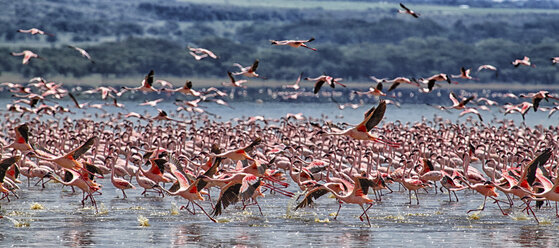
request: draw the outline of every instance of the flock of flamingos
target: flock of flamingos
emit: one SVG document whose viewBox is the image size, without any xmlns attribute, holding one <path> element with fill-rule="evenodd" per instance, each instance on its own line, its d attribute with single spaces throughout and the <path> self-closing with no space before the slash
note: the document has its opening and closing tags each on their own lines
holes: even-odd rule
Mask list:
<svg viewBox="0 0 559 248">
<path fill-rule="evenodd" d="M 27 187 L 44 187 L 48 179 L 82 192 L 81 205 L 91 204 L 97 209 L 96 199 L 102 189 L 115 187 L 121 190 L 123 198 L 132 192 L 152 192 L 162 197 L 166 195 L 182 197 L 187 204 L 181 208 L 194 213 L 198 208 L 213 222 L 215 217 L 235 210 L 230 207 L 235 204 L 244 208 L 252 204 L 262 212 L 258 203 L 264 192 L 272 193 L 271 197 L 297 197 L 292 191 L 298 187 L 302 192 L 296 200 L 295 210 L 320 205 L 317 199 L 328 194 L 334 195 L 329 200 L 338 202 L 337 216 L 342 206 L 359 206 L 364 212 L 357 218 L 370 224 L 368 211 L 398 184 L 408 191 L 410 204 L 420 204 L 420 193 L 448 192 L 448 201 L 459 201 L 457 191 L 472 190 L 478 193 L 482 208 L 464 211 L 482 211 L 488 198 L 505 216 L 514 210 L 525 211 L 537 221 L 536 211 L 545 213 L 555 201 L 555 213 L 558 218 L 559 178 L 557 174 L 559 126 L 538 127 L 518 126 L 511 120 L 498 120 L 494 125 L 483 123 L 479 111 L 499 104 L 493 99 L 457 96 L 453 92 L 449 96 L 453 104 L 436 108 L 463 110 L 459 115 L 476 114 L 480 121 L 470 118 L 458 124 L 439 118 L 414 124 L 382 121 L 388 104 L 396 102 L 386 94 L 401 84 L 408 84 L 427 94 L 439 83 L 454 83 L 453 78 L 471 80 L 470 69 L 461 68 L 459 75 L 438 74 L 424 78 L 373 79 L 378 84 L 367 91 L 354 94 L 379 96 L 380 101 L 365 112 L 361 123 L 336 125 L 324 119 L 315 119 L 298 114 L 289 114 L 279 119 L 271 119 L 260 116 L 219 122 L 209 118 L 199 104 L 209 101 L 224 105 L 227 93 L 213 87 L 203 91 L 195 90 L 189 80 L 183 87 L 173 88 L 169 82 L 154 79 L 154 71 L 150 71 L 137 88 L 99 87 L 76 94 L 100 94 L 103 100 L 113 99 L 104 104 L 79 103 L 72 93 L 61 84 L 34 77 L 28 84 L 1 83 L 4 88 L 12 92 L 14 98 L 2 120 L 0 175 L 1 201 L 17 201 L 25 176 Z M 101 115 L 96 122 L 86 118 L 70 119 L 70 112 L 92 108 L 104 109 L 109 106 L 126 109 L 117 99 L 128 92 L 183 94 L 193 100 L 177 101 L 178 110 L 170 115 L 162 109 L 156 117 L 131 112 Z M 506 114 L 519 113 L 524 117 L 530 110 L 555 112 L 558 108 L 539 107 L 540 102 L 558 99 L 546 90 L 518 96 L 510 94 L 504 97 L 532 99 L 518 104 L 499 106 Z M 245 87 L 246 78 L 260 77 L 257 72 L 259 61 L 250 66 L 236 65 L 240 71 L 227 73 L 231 82 L 222 82 L 224 86 Z M 326 75 L 305 79 L 301 75 L 295 84 L 283 87 L 292 89 L 294 98 L 301 93 L 299 83 L 303 80 L 313 81 L 315 95 L 325 83 L 330 87 L 343 86 L 342 79 Z M 307 45 L 311 40 L 272 40 L 271 44 L 305 48 L 320 52 Z M 188 47 L 190 54 L 197 60 L 219 57 L 207 49 Z M 23 64 L 29 63 L 31 58 L 42 58 L 33 52 L 26 50 L 13 56 L 24 55 Z M 529 57 L 512 61 L 513 66 L 532 66 Z M 70 97 L 76 106 L 61 106 L 58 101 Z M 419 14 L 401 5 L 401 12 L 418 18 Z M 18 32 L 51 35 L 34 28 Z M 85 50 L 71 45 L 87 59 L 93 59 Z M 162 99 L 139 104 L 155 107 Z M 478 70 L 498 70 L 490 65 L 481 65 Z M 383 84 L 391 84 L 387 92 L 383 92 Z M 47 190 L 60 190 L 59 186 L 49 186 Z M 31 180 L 39 180 L 33 186 Z"/>
</svg>

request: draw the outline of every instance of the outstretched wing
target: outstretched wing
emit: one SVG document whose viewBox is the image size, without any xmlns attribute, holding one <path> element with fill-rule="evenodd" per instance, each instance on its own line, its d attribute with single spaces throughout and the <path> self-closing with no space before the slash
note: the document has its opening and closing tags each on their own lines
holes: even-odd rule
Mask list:
<svg viewBox="0 0 559 248">
<path fill-rule="evenodd" d="M 229 183 L 223 190 L 222 188 L 222 193 L 215 206 L 215 208 L 213 212 L 212 213 L 213 216 L 216 216 L 221 215 L 222 209 L 226 208 L 230 205 L 235 203 L 239 201 L 239 195 L 238 195 L 241 187 L 241 183 Z"/>
<path fill-rule="evenodd" d="M 251 142 L 251 144 L 250 144 L 244 148 L 245 152 L 250 152 L 255 147 L 253 146 L 259 145 L 262 141 L 263 140 L 259 137 L 256 138 L 256 139 Z"/>
<path fill-rule="evenodd" d="M 73 151 L 70 153 L 74 159 L 78 159 L 81 155 L 85 154 L 93 145 L 95 142 L 96 138 L 95 136 L 90 138 L 83 144 L 83 145 L 77 148 Z"/>
<path fill-rule="evenodd" d="M 534 182 L 536 178 L 536 170 L 539 166 L 543 166 L 548 160 L 551 156 L 553 151 L 549 148 L 548 148 L 529 163 L 524 172 L 520 182 L 521 182 L 525 179 L 528 181 L 529 185 L 533 185 Z"/>
<path fill-rule="evenodd" d="M 460 102 L 460 105 L 466 105 L 467 103 L 475 98 L 475 96 L 471 96 L 465 99 Z"/>
<path fill-rule="evenodd" d="M 29 128 L 27 124 L 23 124 L 15 128 L 16 137 L 16 141 L 19 142 L 21 138 L 26 143 L 28 143 L 29 132 Z"/>
<path fill-rule="evenodd" d="M 386 108 L 386 103 L 383 99 L 381 101 L 375 110 L 369 115 L 368 119 L 365 124 L 367 131 L 368 132 L 379 123 L 383 119 Z"/>
<path fill-rule="evenodd" d="M 81 109 L 81 107 L 78 102 L 76 98 L 74 97 L 72 93 L 69 92 L 68 94 L 69 96 L 72 100 L 76 106 L 77 108 Z"/>
<path fill-rule="evenodd" d="M 22 157 L 18 156 L 14 156 L 16 157 L 11 157 L 0 161 L 0 183 L 3 183 L 4 181 L 5 174 L 8 169 L 12 164 L 17 163 L 20 159 Z"/>
<path fill-rule="evenodd" d="M 409 11 L 411 10 L 404 5 L 405 4 L 400 3 L 400 6 L 407 11 Z"/>
<path fill-rule="evenodd" d="M 150 72 L 146 76 L 144 80 L 145 81 L 144 83 L 150 87 L 152 87 L 152 86 L 154 79 L 154 70 L 150 70 Z"/>
<path fill-rule="evenodd" d="M 397 88 L 400 84 L 399 82 L 394 82 L 388 90 L 388 92 L 389 92 Z"/>
<path fill-rule="evenodd" d="M 315 85 L 314 90 L 314 94 L 317 94 L 320 90 L 322 86 L 326 81 L 324 80 L 320 80 L 316 82 Z"/>
<path fill-rule="evenodd" d="M 319 184 L 318 184 L 306 194 L 304 199 L 295 207 L 295 211 L 296 209 L 308 207 L 314 205 L 314 201 L 312 200 L 315 200 L 328 193 L 329 191 Z"/>
<path fill-rule="evenodd" d="M 247 200 L 251 198 L 255 192 L 257 188 L 261 185 L 262 181 L 255 176 L 253 175 L 248 175 L 244 177 L 242 181 L 242 185 L 240 189 L 240 196 L 243 200 Z"/>
<path fill-rule="evenodd" d="M 457 97 L 454 92 L 451 92 L 449 95 L 450 100 L 453 102 L 453 105 L 457 105 L 461 102 L 459 102 Z"/>
<path fill-rule="evenodd" d="M 252 66 L 251 67 L 250 71 L 254 72 L 254 70 L 255 72 L 257 68 L 259 63 L 259 60 L 255 60 Z"/>
</svg>

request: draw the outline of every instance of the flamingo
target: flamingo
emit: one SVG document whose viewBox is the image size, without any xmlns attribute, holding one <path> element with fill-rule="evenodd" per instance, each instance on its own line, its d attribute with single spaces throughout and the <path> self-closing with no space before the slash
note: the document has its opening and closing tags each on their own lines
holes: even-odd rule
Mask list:
<svg viewBox="0 0 559 248">
<path fill-rule="evenodd" d="M 18 29 L 17 32 L 24 33 L 30 33 L 32 35 L 37 35 L 35 34 L 43 35 L 54 36 L 53 34 L 47 33 L 42 30 L 41 30 L 37 28 L 32 28 L 30 29 Z"/>
<path fill-rule="evenodd" d="M 473 108 L 464 108 L 464 109 L 459 115 L 460 117 L 465 115 L 468 114 L 473 114 L 477 115 L 480 121 L 483 122 L 482 116 L 481 115 L 477 109 Z"/>
<path fill-rule="evenodd" d="M 127 197 L 124 190 L 127 189 L 135 189 L 135 186 L 133 185 L 128 181 L 121 178 L 116 178 L 115 175 L 115 163 L 111 163 L 111 182 L 114 186 L 122 191 L 123 195 L 123 199 L 127 198 Z M 128 162 L 128 157 L 127 159 L 127 164 Z"/>
<path fill-rule="evenodd" d="M 154 70 L 150 70 L 150 71 L 145 77 L 143 81 L 141 82 L 141 86 L 134 88 L 123 87 L 123 91 L 119 94 L 121 94 L 125 91 L 134 91 L 138 90 L 144 92 L 144 93 L 153 92 L 159 92 L 159 90 L 155 89 L 152 87 L 154 80 Z"/>
<path fill-rule="evenodd" d="M 407 14 L 408 14 L 416 18 L 417 18 L 421 15 L 420 14 L 415 12 L 416 11 L 411 10 L 404 5 L 405 4 L 400 3 L 400 6 L 405 10 L 398 10 L 398 13 Z"/>
<path fill-rule="evenodd" d="M 81 169 L 83 169 L 83 164 L 76 160 L 87 152 L 95 143 L 98 137 L 93 136 L 80 146 L 64 155 L 60 156 L 55 156 L 51 154 L 44 152 L 35 151 L 35 156 L 41 159 L 48 161 L 53 162 L 62 167 L 77 172 Z"/>
<path fill-rule="evenodd" d="M 180 196 L 187 200 L 194 205 L 198 206 L 204 213 L 208 218 L 214 222 L 218 222 L 208 214 L 196 201 L 200 200 L 204 200 L 200 193 L 200 192 L 197 188 L 197 182 L 190 185 L 185 177 L 182 173 L 178 171 L 176 165 L 172 163 L 168 163 L 172 174 L 177 178 L 177 182 L 180 187 L 174 191 L 169 191 L 163 188 L 161 189 L 165 192 L 170 195 L 176 196 Z M 186 207 L 181 207 L 182 209 Z"/>
<path fill-rule="evenodd" d="M 280 40 L 282 41 L 274 40 L 270 40 L 272 45 L 287 45 L 295 48 L 300 47 L 304 47 L 314 51 L 317 51 L 317 49 L 307 46 L 305 43 L 311 42 L 315 40 L 314 36 L 307 40 Z"/>
<path fill-rule="evenodd" d="M 184 85 L 184 86 L 179 88 L 173 89 L 162 89 L 162 91 L 173 92 L 179 92 L 185 95 L 189 95 L 189 94 L 195 97 L 199 97 L 201 94 L 201 93 L 193 89 L 192 88 L 192 81 L 188 80 L 187 80 Z"/>
<path fill-rule="evenodd" d="M 219 157 L 228 158 L 235 161 L 242 160 L 249 160 L 254 161 L 254 158 L 251 157 L 246 153 L 251 151 L 254 147 L 262 142 L 262 139 L 258 137 L 254 140 L 248 145 L 242 148 L 234 150 L 224 152 L 219 154 L 215 154 L 214 157 Z"/>
<path fill-rule="evenodd" d="M 208 56 L 214 59 L 218 59 L 218 56 L 217 56 L 211 51 L 207 49 L 201 48 L 196 48 L 188 47 L 189 51 L 190 51 L 189 54 L 193 56 L 196 60 L 200 60 Z"/>
<path fill-rule="evenodd" d="M 252 66 L 244 67 L 241 65 L 237 63 L 235 63 L 232 65 L 239 67 L 239 69 L 242 71 L 238 72 L 232 74 L 236 76 L 238 75 L 242 75 L 248 77 L 252 77 L 263 78 L 256 73 L 256 69 L 257 69 L 259 64 L 259 60 L 257 59 L 256 59 L 253 64 Z"/>
<path fill-rule="evenodd" d="M 29 50 L 25 50 L 23 51 L 18 53 L 16 52 L 11 52 L 10 55 L 13 56 L 23 56 L 22 64 L 28 64 L 29 61 L 33 58 L 43 59 L 44 61 L 44 58 Z"/>
<path fill-rule="evenodd" d="M 470 75 L 471 69 L 466 69 L 463 67 L 461 67 L 460 70 L 460 74 L 458 75 L 451 75 L 452 78 L 461 78 L 471 80 L 477 80 Z"/>
<path fill-rule="evenodd" d="M 229 70 L 228 73 L 228 77 L 229 77 L 231 82 L 230 83 L 222 82 L 221 84 L 224 86 L 230 86 L 243 88 L 247 88 L 247 86 L 243 84 L 247 82 L 247 80 L 235 80 L 232 73 Z"/>
<path fill-rule="evenodd" d="M 529 57 L 525 56 L 524 55 L 523 59 L 517 59 L 512 62 L 512 63 L 514 66 L 515 67 L 519 67 L 521 65 L 526 66 L 530 66 L 535 68 L 537 66 L 533 64 L 532 64 Z"/>
<path fill-rule="evenodd" d="M 67 47 L 71 48 L 77 51 L 84 57 L 90 61 L 91 63 L 95 63 L 95 61 L 93 61 L 91 57 L 87 51 L 83 49 L 72 45 L 68 45 Z"/>
<path fill-rule="evenodd" d="M 389 92 L 395 89 L 401 84 L 403 83 L 413 85 L 419 87 L 419 83 L 416 82 L 409 79 L 410 78 L 402 77 L 398 77 L 391 80 L 385 81 L 387 83 L 392 83 L 392 84 L 388 90 L 388 92 Z"/>
<path fill-rule="evenodd" d="M 341 135 L 348 136 L 354 139 L 359 140 L 370 140 L 386 144 L 390 146 L 398 146 L 398 144 L 383 140 L 369 133 L 371 129 L 377 125 L 383 119 L 386 108 L 386 101 L 381 100 L 379 104 L 376 108 L 374 106 L 365 113 L 365 118 L 361 123 L 354 127 L 338 133 L 326 133 L 325 136 L 334 135 Z"/>
<path fill-rule="evenodd" d="M 484 65 L 482 65 L 478 67 L 477 71 L 480 72 L 482 70 L 488 70 L 495 71 L 495 76 L 498 77 L 498 71 L 496 67 L 492 65 L 486 64 Z"/>
<path fill-rule="evenodd" d="M 445 107 L 445 108 L 456 109 L 460 110 L 465 109 L 465 105 L 476 97 L 472 96 L 465 98 L 460 101 L 458 101 L 458 98 L 453 91 L 449 95 L 449 97 L 453 103 L 453 105 L 449 107 Z"/>
<path fill-rule="evenodd" d="M 320 90 L 323 84 L 326 83 L 332 88 L 335 88 L 336 83 L 337 84 L 343 86 L 341 87 L 345 87 L 347 86 L 338 82 L 342 80 L 342 78 L 334 78 L 330 76 L 326 75 L 322 75 L 315 78 L 313 78 L 307 77 L 303 79 L 309 81 L 315 81 L 314 91 L 314 94 L 317 94 Z"/>
<path fill-rule="evenodd" d="M 299 90 L 300 89 L 300 85 L 299 84 L 302 78 L 303 74 L 303 72 L 301 72 L 295 83 L 291 85 L 283 85 L 282 88 L 291 88 L 295 90 Z"/>
</svg>

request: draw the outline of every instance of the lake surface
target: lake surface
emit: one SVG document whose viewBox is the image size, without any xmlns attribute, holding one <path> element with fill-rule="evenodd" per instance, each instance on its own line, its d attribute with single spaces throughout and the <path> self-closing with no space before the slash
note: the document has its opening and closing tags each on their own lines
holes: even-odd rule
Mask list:
<svg viewBox="0 0 559 248">
<path fill-rule="evenodd" d="M 27 187 L 25 180 L 18 193 L 21 199 L 12 198 L 12 202 L 0 201 L 1 213 L 20 224 L 16 224 L 7 218 L 0 219 L 0 246 L 30 247 L 60 245 L 73 247 L 92 246 L 112 247 L 117 246 L 217 246 L 253 246 L 353 247 L 357 246 L 376 247 L 412 246 L 489 247 L 559 247 L 557 236 L 559 228 L 553 205 L 536 211 L 541 223 L 539 224 L 521 212 L 518 199 L 510 216 L 503 216 L 492 200 L 487 202 L 486 210 L 479 214 L 466 214 L 467 210 L 480 207 L 484 197 L 469 190 L 457 193 L 461 201 L 449 203 L 447 194 L 434 194 L 434 189 L 419 194 L 420 205 L 408 204 L 408 192 L 398 191 L 398 185 L 391 185 L 394 193 L 386 195 L 369 210 L 372 228 L 357 218 L 363 212 L 359 206 L 344 204 L 337 220 L 332 219 L 338 205 L 334 199 L 326 197 L 319 199 L 315 208 L 292 211 L 294 201 L 284 196 L 268 194 L 259 200 L 264 216 L 260 216 L 257 208 L 251 205 L 243 212 L 238 204 L 227 208 L 216 224 L 200 213 L 193 215 L 184 210 L 177 210 L 179 206 L 187 204 L 185 200 L 168 196 L 161 198 L 153 193 L 143 198 L 139 189 L 127 191 L 128 199 L 122 199 L 122 193 L 111 185 L 109 178 L 98 180 L 104 187 L 100 196 L 96 196 L 99 208 L 98 215 L 87 203 L 85 208 L 80 207 L 81 193 L 72 194 L 70 188 L 61 189 L 61 185 L 47 182 L 45 190 L 38 186 Z M 231 119 L 260 115 L 270 118 L 278 118 L 290 113 L 302 113 L 306 116 L 315 117 L 327 116 L 331 120 L 356 124 L 362 121 L 363 114 L 372 104 L 367 104 L 360 108 L 339 110 L 334 103 L 299 103 L 281 102 L 261 103 L 236 101 L 231 103 L 232 108 L 211 103 L 205 104 L 205 110 L 219 115 L 223 121 Z M 404 104 L 399 108 L 389 105 L 385 115 L 385 121 L 418 122 L 424 118 L 431 119 L 436 115 L 455 122 L 458 118 L 459 111 L 447 113 L 423 104 Z M 526 125 L 556 125 L 558 116 L 547 119 L 547 112 L 529 112 Z M 138 102 L 124 101 L 130 111 L 157 115 L 157 108 L 137 106 Z M 486 125 L 495 117 L 502 119 L 504 115 L 493 107 L 491 112 L 482 112 Z M 157 107 L 172 113 L 177 108 L 171 101 L 160 103 Z M 508 115 L 506 119 L 514 119 L 519 125 L 523 119 L 518 115 Z M 111 113 L 128 111 L 106 106 L 105 110 Z M 138 219 L 147 218 L 150 226 L 141 226 Z M 208 211 L 212 211 L 208 201 L 200 203 Z M 0 99 L 0 105 L 5 106 L 11 99 Z M 87 113 L 103 113 L 99 110 L 90 109 Z M 84 115 L 79 112 L 71 118 L 79 118 Z M 212 192 L 213 199 L 218 198 L 215 188 Z M 61 104 L 71 106 L 70 102 L 62 100 Z M 287 190 L 299 192 L 293 185 Z"/>
</svg>

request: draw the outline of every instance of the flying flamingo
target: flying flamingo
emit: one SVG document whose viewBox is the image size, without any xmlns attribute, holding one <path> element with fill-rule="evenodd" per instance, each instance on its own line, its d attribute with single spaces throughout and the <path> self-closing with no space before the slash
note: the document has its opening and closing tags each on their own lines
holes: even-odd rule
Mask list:
<svg viewBox="0 0 559 248">
<path fill-rule="evenodd" d="M 519 67 L 521 65 L 526 66 L 530 66 L 535 68 L 536 66 L 536 65 L 531 63 L 530 58 L 526 56 L 524 56 L 523 59 L 517 59 L 512 62 L 512 63 L 514 66 L 515 67 Z"/>
<path fill-rule="evenodd" d="M 413 85 L 419 87 L 419 83 L 416 82 L 409 79 L 410 78 L 402 77 L 398 77 L 391 80 L 385 81 L 384 82 L 388 83 L 392 83 L 392 84 L 388 90 L 388 92 L 389 92 L 395 89 L 401 84 L 403 83 Z"/>
<path fill-rule="evenodd" d="M 460 74 L 458 75 L 451 75 L 452 78 L 461 78 L 471 80 L 478 80 L 474 78 L 469 74 L 471 73 L 471 69 L 466 69 L 463 67 L 461 67 L 460 70 Z"/>
<path fill-rule="evenodd" d="M 495 76 L 498 77 L 498 71 L 496 67 L 492 65 L 486 64 L 484 65 L 482 65 L 478 67 L 477 71 L 480 72 L 482 70 L 488 70 L 495 71 Z"/>
<path fill-rule="evenodd" d="M 98 211 L 96 201 L 93 196 L 93 194 L 101 189 L 99 185 L 89 179 L 87 175 L 81 175 L 77 172 L 73 170 L 65 170 L 64 180 L 58 178 L 58 177 L 51 173 L 46 176 L 50 178 L 61 184 L 74 187 L 75 186 L 82 190 L 82 199 L 81 203 L 83 208 L 85 205 L 85 201 L 88 197 L 95 208 L 97 213 Z"/>
<path fill-rule="evenodd" d="M 56 156 L 43 152 L 35 151 L 37 158 L 56 163 L 58 165 L 64 168 L 78 172 L 84 168 L 82 163 L 76 160 L 87 152 L 95 143 L 98 137 L 94 136 L 89 138 L 86 142 L 77 148 L 61 156 Z"/>
<path fill-rule="evenodd" d="M 407 14 L 408 14 L 416 18 L 417 18 L 421 15 L 420 14 L 415 12 L 416 11 L 411 10 L 404 5 L 405 4 L 400 3 L 400 6 L 405 10 L 398 10 L 398 13 Z"/>
<path fill-rule="evenodd" d="M 460 110 L 465 109 L 465 105 L 476 97 L 472 96 L 465 98 L 460 101 L 458 101 L 458 98 L 453 91 L 449 95 L 449 97 L 453 103 L 453 105 L 449 107 L 445 107 L 445 108 L 450 109 L 456 109 Z"/>
<path fill-rule="evenodd" d="M 243 84 L 247 82 L 247 80 L 235 80 L 232 73 L 229 70 L 228 73 L 228 77 L 229 77 L 231 82 L 230 83 L 224 82 L 220 83 L 224 86 L 230 86 L 243 88 L 247 88 L 247 86 Z"/>
<path fill-rule="evenodd" d="M 162 89 L 162 91 L 173 92 L 179 92 L 185 95 L 189 95 L 189 94 L 193 96 L 198 97 L 202 94 L 201 93 L 193 89 L 192 88 L 192 81 L 188 80 L 187 80 L 184 85 L 184 86 L 179 88 L 173 89 Z"/>
<path fill-rule="evenodd" d="M 72 45 L 68 45 L 68 47 L 76 50 L 77 51 L 84 57 L 90 61 L 92 62 L 90 63 L 94 63 L 96 62 L 92 60 L 91 57 L 87 51 L 83 49 Z"/>
<path fill-rule="evenodd" d="M 299 84 L 302 78 L 303 74 L 303 72 L 301 72 L 295 83 L 291 85 L 283 85 L 282 88 L 291 88 L 295 90 L 299 90 L 300 89 L 300 85 Z"/>
<path fill-rule="evenodd" d="M 233 66 L 237 66 L 242 71 L 238 72 L 232 74 L 236 76 L 238 75 L 242 75 L 248 77 L 252 77 L 263 78 L 256 73 L 256 69 L 257 69 L 259 64 L 259 60 L 257 59 L 256 59 L 253 64 L 252 66 L 244 67 L 241 65 L 237 63 L 234 63 Z"/>
<path fill-rule="evenodd" d="M 295 48 L 300 47 L 304 47 L 314 51 L 317 51 L 317 49 L 307 46 L 305 43 L 311 42 L 315 40 L 315 38 L 313 37 L 307 40 L 284 40 L 280 41 L 274 40 L 270 40 L 272 45 L 288 45 Z"/>
<path fill-rule="evenodd" d="M 144 79 L 141 83 L 141 86 L 135 88 L 131 88 L 123 87 L 123 91 L 121 91 L 121 95 L 124 91 L 128 91 L 130 90 L 134 91 L 138 90 L 144 92 L 144 93 L 151 92 L 159 92 L 159 90 L 155 89 L 152 87 L 154 80 L 154 70 L 150 70 L 150 72 L 146 75 Z"/>
<path fill-rule="evenodd" d="M 28 30 L 22 29 L 18 29 L 17 32 L 24 33 L 31 33 L 29 34 L 34 35 L 38 34 L 43 35 L 54 36 L 53 34 L 47 33 L 39 29 L 35 28 L 30 28 L 32 29 L 26 29 Z"/>
<path fill-rule="evenodd" d="M 23 56 L 22 64 L 28 64 L 29 61 L 33 58 L 43 59 L 44 61 L 44 58 L 29 50 L 25 50 L 23 51 L 18 53 L 14 52 L 11 52 L 10 55 L 13 56 Z"/>
<path fill-rule="evenodd" d="M 207 49 L 201 48 L 196 48 L 188 47 L 189 51 L 190 50 L 189 54 L 193 56 L 196 60 L 200 60 L 208 56 L 214 59 L 215 59 L 219 58 L 211 51 Z"/>
<path fill-rule="evenodd" d="M 303 79 L 309 81 L 315 81 L 314 92 L 314 94 L 317 94 L 320 90 L 324 83 L 327 83 L 331 88 L 335 88 L 335 85 L 338 84 L 342 86 L 342 87 L 346 87 L 347 86 L 338 82 L 342 80 L 342 78 L 334 78 L 330 76 L 326 75 L 322 75 L 315 78 L 311 78 L 307 77 Z"/>
<path fill-rule="evenodd" d="M 477 115 L 480 121 L 483 122 L 482 116 L 481 115 L 477 109 L 473 108 L 465 108 L 459 115 L 460 117 L 465 115 L 468 114 L 473 114 Z"/>
<path fill-rule="evenodd" d="M 345 135 L 357 140 L 370 140 L 381 143 L 386 144 L 390 146 L 400 146 L 396 143 L 394 143 L 380 139 L 374 135 L 370 134 L 370 130 L 377 125 L 383 119 L 386 108 L 386 101 L 381 100 L 377 108 L 373 107 L 366 112 L 364 120 L 361 123 L 354 127 L 346 130 L 339 133 L 326 133 L 325 136 L 332 135 Z"/>
</svg>

